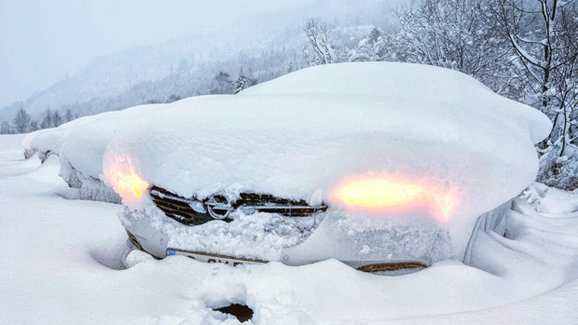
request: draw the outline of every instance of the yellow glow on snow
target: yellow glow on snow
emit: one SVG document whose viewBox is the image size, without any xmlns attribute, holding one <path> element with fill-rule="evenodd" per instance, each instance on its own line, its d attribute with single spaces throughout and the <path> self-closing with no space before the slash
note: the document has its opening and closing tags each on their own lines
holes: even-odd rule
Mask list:
<svg viewBox="0 0 578 325">
<path fill-rule="evenodd" d="M 347 181 L 340 185 L 334 193 L 333 198 L 348 208 L 360 208 L 376 212 L 393 213 L 402 213 L 406 211 L 415 211 L 426 210 L 438 221 L 446 223 L 449 219 L 457 198 L 455 194 L 440 184 L 429 180 L 422 180 L 404 176 L 370 175 Z"/>
</svg>

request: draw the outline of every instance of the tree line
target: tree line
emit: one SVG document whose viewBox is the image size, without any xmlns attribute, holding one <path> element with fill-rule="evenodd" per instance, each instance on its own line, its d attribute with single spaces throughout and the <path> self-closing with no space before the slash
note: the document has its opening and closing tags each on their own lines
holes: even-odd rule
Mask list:
<svg viewBox="0 0 578 325">
<path fill-rule="evenodd" d="M 0 124 L 0 134 L 19 134 L 31 132 L 41 129 L 57 127 L 79 117 L 75 114 L 69 109 L 67 109 L 63 116 L 59 111 L 55 110 L 54 111 L 49 109 L 45 110 L 42 120 L 39 122 L 31 118 L 24 108 L 20 108 L 15 115 L 11 123 L 4 121 Z"/>
</svg>

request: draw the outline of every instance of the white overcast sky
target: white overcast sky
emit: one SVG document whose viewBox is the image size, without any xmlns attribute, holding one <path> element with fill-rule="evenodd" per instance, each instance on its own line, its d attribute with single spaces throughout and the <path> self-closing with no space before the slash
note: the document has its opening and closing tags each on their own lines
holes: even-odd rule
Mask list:
<svg viewBox="0 0 578 325">
<path fill-rule="evenodd" d="M 49 86 L 67 74 L 71 74 L 97 57 L 139 45 L 154 44 L 185 34 L 197 28 L 218 28 L 239 17 L 263 12 L 266 17 L 270 12 L 273 19 L 287 11 L 306 10 L 308 6 L 327 7 L 351 6 L 380 1 L 376 0 L 215 0 L 206 1 L 195 0 L 0 0 L 0 107 L 16 100 L 23 100 L 34 92 Z M 403 2 L 403 0 L 396 0 L 392 2 Z"/>
</svg>

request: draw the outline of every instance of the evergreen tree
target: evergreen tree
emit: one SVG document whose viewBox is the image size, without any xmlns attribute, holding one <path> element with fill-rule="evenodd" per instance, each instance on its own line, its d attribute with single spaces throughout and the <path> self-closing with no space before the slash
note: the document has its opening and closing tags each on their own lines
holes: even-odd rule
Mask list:
<svg viewBox="0 0 578 325">
<path fill-rule="evenodd" d="M 55 127 L 59 126 L 59 125 L 63 124 L 64 121 L 61 115 L 58 111 L 54 111 L 52 117 L 52 126 Z"/>
<path fill-rule="evenodd" d="M 7 121 L 3 121 L 0 126 L 0 134 L 8 134 L 12 133 L 12 131 L 8 122 Z"/>
<path fill-rule="evenodd" d="M 238 76 L 238 77 L 235 82 L 235 92 L 233 93 L 237 94 L 238 93 L 247 87 L 247 78 L 244 76 L 242 68 L 241 69 Z"/>
<path fill-rule="evenodd" d="M 234 93 L 234 84 L 232 80 L 231 82 L 230 76 L 228 73 L 224 72 L 220 72 L 214 77 L 211 89 L 211 94 L 230 94 Z"/>
<path fill-rule="evenodd" d="M 180 96 L 173 94 L 171 95 L 167 98 L 166 103 L 171 103 L 179 100 L 182 99 Z"/>
<path fill-rule="evenodd" d="M 386 54 L 385 47 L 384 33 L 376 27 L 374 27 L 367 36 L 358 43 L 357 47 L 350 56 L 349 61 L 353 62 L 376 61 L 381 61 Z"/>
<path fill-rule="evenodd" d="M 16 114 L 16 115 L 13 121 L 14 127 L 16 133 L 25 133 L 29 131 L 30 127 L 31 118 L 30 117 L 22 107 Z"/>
<path fill-rule="evenodd" d="M 42 120 L 40 124 L 40 128 L 43 129 L 49 128 L 53 127 L 52 120 L 52 112 L 50 109 L 46 109 Z"/>
<path fill-rule="evenodd" d="M 29 133 L 30 132 L 32 132 L 38 130 L 39 128 L 38 122 L 36 120 L 32 120 L 30 123 Z"/>
<path fill-rule="evenodd" d="M 65 113 L 65 117 L 64 118 L 65 122 L 68 122 L 74 119 L 74 116 L 71 110 L 69 109 L 67 109 Z"/>
<path fill-rule="evenodd" d="M 234 84 L 235 88 L 235 92 L 234 93 L 236 94 L 243 90 L 252 86 L 253 86 L 258 83 L 256 79 L 252 76 L 253 74 L 251 69 L 250 68 L 248 74 L 244 73 L 243 67 L 241 67 L 237 78 Z"/>
</svg>

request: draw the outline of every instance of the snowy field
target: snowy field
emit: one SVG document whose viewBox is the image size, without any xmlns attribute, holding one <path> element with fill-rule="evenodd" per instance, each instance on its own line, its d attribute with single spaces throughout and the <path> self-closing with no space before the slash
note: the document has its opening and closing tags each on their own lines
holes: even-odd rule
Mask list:
<svg viewBox="0 0 578 325">
<path fill-rule="evenodd" d="M 517 201 L 515 207 L 506 216 L 507 239 L 492 232 L 479 232 L 471 251 L 471 267 L 455 260 L 438 263 L 423 271 L 405 276 L 389 277 L 360 273 L 334 260 L 301 267 L 290 267 L 275 263 L 266 265 L 230 267 L 225 265 L 204 264 L 182 257 L 171 257 L 161 261 L 145 259 L 129 269 L 122 269 L 119 262 L 125 246 L 126 235 L 116 216 L 123 208 L 119 205 L 61 198 L 67 186 L 58 175 L 58 158 L 52 156 L 41 166 L 38 159 L 24 160 L 20 144 L 22 136 L 0 136 L 0 309 L 0 324 L 238 324 L 236 318 L 212 310 L 233 303 L 247 304 L 255 313 L 252 322 L 256 324 L 562 324 L 578 324 L 578 193 L 566 193 L 536 185 L 526 192 L 526 199 Z"/>
</svg>

